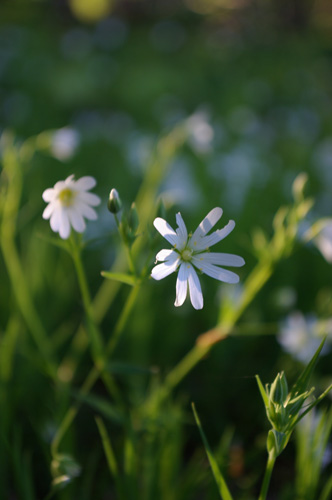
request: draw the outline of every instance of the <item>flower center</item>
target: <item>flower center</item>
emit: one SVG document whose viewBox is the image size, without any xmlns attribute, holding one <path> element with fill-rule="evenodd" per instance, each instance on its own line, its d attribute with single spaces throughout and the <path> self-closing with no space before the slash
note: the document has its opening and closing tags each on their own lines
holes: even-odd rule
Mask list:
<svg viewBox="0 0 332 500">
<path fill-rule="evenodd" d="M 187 262 L 191 261 L 192 257 L 192 250 L 185 248 L 181 253 L 181 257 L 183 261 Z"/>
<path fill-rule="evenodd" d="M 66 188 L 59 192 L 58 198 L 64 206 L 68 206 L 72 205 L 76 194 L 74 191 L 69 188 Z"/>
</svg>

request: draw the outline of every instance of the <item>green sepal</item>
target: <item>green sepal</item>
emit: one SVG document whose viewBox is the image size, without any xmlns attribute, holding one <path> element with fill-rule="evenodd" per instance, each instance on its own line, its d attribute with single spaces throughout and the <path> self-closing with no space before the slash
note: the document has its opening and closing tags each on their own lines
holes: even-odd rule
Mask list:
<svg viewBox="0 0 332 500">
<path fill-rule="evenodd" d="M 273 429 L 268 432 L 267 443 L 267 450 L 269 454 L 274 454 L 277 458 L 281 453 L 285 448 L 287 444 L 290 434 L 286 434 L 282 432 Z"/>
</svg>

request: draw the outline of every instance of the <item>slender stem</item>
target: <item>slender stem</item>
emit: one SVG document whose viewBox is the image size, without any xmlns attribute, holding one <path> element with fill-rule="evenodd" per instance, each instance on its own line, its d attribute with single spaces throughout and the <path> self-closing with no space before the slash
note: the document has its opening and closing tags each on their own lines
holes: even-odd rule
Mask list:
<svg viewBox="0 0 332 500">
<path fill-rule="evenodd" d="M 125 250 L 128 264 L 128 266 L 130 270 L 134 276 L 137 276 L 136 270 L 131 250 L 131 248 L 123 233 L 120 228 L 120 224 L 121 224 L 116 213 L 113 213 L 119 233 Z"/>
<path fill-rule="evenodd" d="M 106 346 L 106 353 L 107 357 L 110 357 L 114 350 L 120 338 L 126 324 L 129 316 L 137 299 L 140 288 L 140 284 L 137 284 L 132 288 L 127 300 L 113 331 L 112 335 L 109 340 L 108 344 Z"/>
<path fill-rule="evenodd" d="M 271 477 L 275 463 L 276 459 L 276 457 L 274 453 L 270 453 L 268 458 L 264 476 L 260 494 L 258 500 L 266 500 L 266 498 L 270 482 Z"/>
<path fill-rule="evenodd" d="M 70 241 L 71 252 L 79 284 L 86 316 L 88 325 L 88 331 L 92 348 L 93 359 L 94 359 L 97 365 L 102 361 L 103 343 L 101 334 L 94 320 L 93 316 L 91 299 L 86 277 L 81 257 L 81 250 L 78 242 L 77 241 L 76 235 L 72 235 Z"/>
<path fill-rule="evenodd" d="M 63 419 L 52 442 L 51 447 L 51 453 L 54 458 L 57 454 L 60 443 L 76 416 L 81 405 L 80 399 L 84 398 L 90 391 L 100 375 L 100 371 L 95 365 L 90 371 L 80 389 L 79 394 L 79 401 L 70 407 Z"/>
<path fill-rule="evenodd" d="M 86 378 L 79 391 L 79 401 L 70 407 L 64 417 L 51 445 L 52 457 L 56 456 L 60 443 L 74 420 L 81 406 L 81 401 L 90 391 L 98 379 L 103 373 L 108 360 L 116 345 L 122 333 L 137 298 L 140 286 L 138 285 L 133 288 L 127 299 L 126 303 L 116 324 L 114 330 L 114 340 L 112 336 L 105 349 L 106 355 L 101 359 L 100 363 L 92 368 Z"/>
<path fill-rule="evenodd" d="M 0 238 L 0 244 L 3 256 L 16 300 L 30 332 L 42 356 L 47 368 L 48 373 L 54 378 L 56 378 L 56 368 L 53 359 L 51 346 L 46 332 L 33 302 L 29 288 L 15 242 L 15 238 L 16 220 L 21 197 L 22 185 L 22 178 L 15 151 L 10 149 L 5 151 L 3 162 L 4 169 L 8 177 L 8 183 L 7 192 L 2 207 L 2 216 Z"/>
</svg>

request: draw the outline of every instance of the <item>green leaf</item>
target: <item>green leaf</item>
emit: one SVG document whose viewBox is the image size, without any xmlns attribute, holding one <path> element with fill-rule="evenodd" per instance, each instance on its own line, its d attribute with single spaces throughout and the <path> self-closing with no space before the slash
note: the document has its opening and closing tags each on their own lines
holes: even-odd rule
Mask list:
<svg viewBox="0 0 332 500">
<path fill-rule="evenodd" d="M 263 400 L 263 402 L 266 408 L 269 406 L 269 399 L 268 395 L 267 395 L 262 383 L 259 376 L 257 375 L 256 374 L 256 379 L 261 396 Z"/>
<path fill-rule="evenodd" d="M 324 338 L 313 357 L 300 376 L 292 388 L 290 394 L 290 399 L 293 399 L 295 396 L 304 392 L 307 390 L 308 383 L 318 359 L 320 353 L 322 349 L 325 342 L 325 338 Z"/>
<path fill-rule="evenodd" d="M 159 373 L 159 368 L 154 366 L 148 367 L 140 366 L 122 362 L 111 362 L 107 364 L 107 370 L 114 374 L 134 375 L 145 374 L 155 374 Z"/>
<path fill-rule="evenodd" d="M 213 455 L 206 437 L 202 428 L 200 420 L 196 411 L 194 403 L 192 403 L 192 408 L 197 426 L 198 426 L 204 445 L 206 453 L 208 457 L 211 468 L 217 484 L 220 496 L 224 500 L 233 500 L 222 474 L 215 459 Z"/>
<path fill-rule="evenodd" d="M 123 273 L 117 273 L 105 271 L 102 271 L 101 274 L 104 277 L 111 280 L 119 281 L 119 282 L 133 286 L 137 283 L 137 278 L 131 275 L 130 275 Z"/>
<path fill-rule="evenodd" d="M 43 234 L 38 233 L 37 236 L 39 238 L 46 242 L 51 244 L 55 246 L 65 250 L 70 253 L 71 253 L 70 247 L 67 240 L 63 240 L 59 237 L 56 237 L 46 236 Z"/>
<path fill-rule="evenodd" d="M 92 407 L 105 416 L 114 422 L 119 423 L 124 423 L 125 419 L 121 412 L 114 407 L 109 401 L 101 397 L 94 395 L 89 394 L 85 395 L 81 395 L 77 392 L 75 395 L 76 398 Z"/>
<path fill-rule="evenodd" d="M 116 460 L 107 430 L 103 421 L 100 417 L 94 417 L 101 437 L 104 450 L 108 465 L 111 474 L 115 479 L 118 475 L 118 466 Z"/>
<path fill-rule="evenodd" d="M 330 391 L 332 388 L 332 384 L 330 384 L 326 390 L 316 399 L 305 409 L 297 419 L 292 427 L 293 427 L 314 407 L 321 402 Z"/>
</svg>

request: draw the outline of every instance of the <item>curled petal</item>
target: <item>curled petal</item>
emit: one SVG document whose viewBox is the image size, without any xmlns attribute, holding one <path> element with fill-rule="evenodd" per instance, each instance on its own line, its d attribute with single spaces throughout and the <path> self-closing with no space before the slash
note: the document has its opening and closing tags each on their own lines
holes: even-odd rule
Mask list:
<svg viewBox="0 0 332 500">
<path fill-rule="evenodd" d="M 189 285 L 190 299 L 193 306 L 196 310 L 202 309 L 203 307 L 203 297 L 200 282 L 196 272 L 192 266 L 190 264 L 189 273 L 189 280 L 188 278 Z"/>
<path fill-rule="evenodd" d="M 177 307 L 181 306 L 184 302 L 186 298 L 187 294 L 188 284 L 189 273 L 189 269 L 191 266 L 190 264 L 182 263 L 180 266 L 177 279 L 176 286 L 176 299 L 174 305 Z"/>
</svg>

